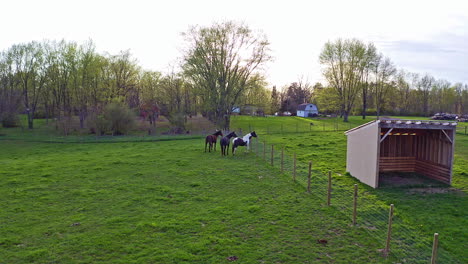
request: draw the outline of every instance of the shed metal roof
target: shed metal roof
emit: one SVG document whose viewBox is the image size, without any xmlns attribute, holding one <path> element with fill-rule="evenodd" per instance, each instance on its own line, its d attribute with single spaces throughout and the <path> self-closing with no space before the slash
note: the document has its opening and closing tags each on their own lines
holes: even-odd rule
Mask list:
<svg viewBox="0 0 468 264">
<path fill-rule="evenodd" d="M 356 127 L 344 132 L 346 136 L 347 135 L 352 132 L 356 131 L 373 123 L 378 122 L 381 128 L 389 128 L 412 129 L 455 129 L 458 123 L 453 121 L 446 121 L 444 122 L 428 120 L 416 120 L 386 119 L 380 119 L 378 120 L 374 120 Z"/>
</svg>

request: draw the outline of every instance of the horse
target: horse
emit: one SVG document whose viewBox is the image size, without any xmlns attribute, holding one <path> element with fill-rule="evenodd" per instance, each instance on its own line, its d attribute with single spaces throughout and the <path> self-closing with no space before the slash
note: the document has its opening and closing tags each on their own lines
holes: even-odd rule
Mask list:
<svg viewBox="0 0 468 264">
<path fill-rule="evenodd" d="M 233 137 L 237 137 L 236 133 L 235 132 L 231 132 L 226 136 L 222 138 L 220 142 L 221 150 L 221 155 L 223 156 L 228 155 L 229 150 L 230 140 Z"/>
<path fill-rule="evenodd" d="M 236 150 L 238 146 L 247 146 L 247 150 L 249 150 L 250 142 L 251 138 L 253 137 L 257 137 L 255 131 L 252 131 L 241 138 L 237 137 L 232 140 L 233 145 L 232 150 L 232 155 L 234 155 Z"/>
<path fill-rule="evenodd" d="M 207 136 L 205 140 L 205 153 L 206 151 L 207 146 L 209 143 L 209 151 L 210 153 L 212 148 L 214 143 L 214 151 L 216 151 L 216 144 L 218 136 L 223 136 L 222 132 L 219 130 L 214 133 L 210 135 Z"/>
</svg>

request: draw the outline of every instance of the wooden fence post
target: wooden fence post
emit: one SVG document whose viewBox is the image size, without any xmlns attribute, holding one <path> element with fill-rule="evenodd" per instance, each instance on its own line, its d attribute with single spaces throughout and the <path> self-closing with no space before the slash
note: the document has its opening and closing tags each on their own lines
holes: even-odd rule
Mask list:
<svg viewBox="0 0 468 264">
<path fill-rule="evenodd" d="M 358 185 L 356 184 L 354 184 L 354 188 L 353 203 L 353 225 L 356 225 L 357 211 L 357 205 L 358 189 Z"/>
<path fill-rule="evenodd" d="M 272 143 L 271 148 L 271 166 L 274 166 L 274 146 Z"/>
<path fill-rule="evenodd" d="M 281 173 L 285 172 L 284 171 L 284 149 L 282 146 L 281 153 Z"/>
<path fill-rule="evenodd" d="M 331 171 L 329 171 L 328 174 L 328 182 L 327 197 L 327 205 L 330 206 L 331 202 Z"/>
<path fill-rule="evenodd" d="M 312 163 L 313 162 L 309 161 L 308 174 L 308 181 L 307 188 L 307 192 L 310 193 L 311 181 L 311 177 Z"/>
<path fill-rule="evenodd" d="M 390 251 L 390 245 L 391 237 L 392 225 L 393 215 L 394 205 L 392 204 L 391 203 L 390 208 L 388 222 L 388 229 L 386 243 L 385 251 L 384 251 L 387 256 Z"/>
<path fill-rule="evenodd" d="M 255 140 L 255 154 L 257 154 L 257 156 L 260 156 L 258 152 L 258 140 L 259 139 Z"/>
<path fill-rule="evenodd" d="M 296 153 L 294 153 L 293 162 L 293 180 L 296 181 Z"/>
<path fill-rule="evenodd" d="M 438 243 L 438 233 L 434 233 L 433 247 L 432 250 L 431 264 L 435 264 L 436 262 L 437 257 Z"/>
</svg>

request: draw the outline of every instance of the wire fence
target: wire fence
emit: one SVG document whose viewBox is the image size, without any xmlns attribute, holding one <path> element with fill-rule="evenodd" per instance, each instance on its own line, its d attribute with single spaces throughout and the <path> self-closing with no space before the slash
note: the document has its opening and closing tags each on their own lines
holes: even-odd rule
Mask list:
<svg viewBox="0 0 468 264">
<path fill-rule="evenodd" d="M 439 246 L 433 251 L 433 247 L 435 243 L 433 234 L 423 234 L 415 227 L 400 217 L 398 207 L 380 202 L 374 198 L 375 194 L 364 190 L 358 190 L 358 186 L 343 186 L 333 182 L 336 175 L 330 172 L 325 173 L 314 169 L 312 162 L 306 163 L 298 161 L 295 156 L 285 152 L 280 146 L 267 144 L 256 139 L 251 148 L 253 153 L 305 188 L 308 192 L 325 205 L 329 205 L 335 208 L 350 220 L 350 225 L 363 230 L 377 242 L 376 249 L 381 251 L 383 256 L 391 255 L 403 263 L 461 263 L 443 248 Z M 392 206 L 393 211 L 389 212 Z"/>
<path fill-rule="evenodd" d="M 268 135 L 281 134 L 302 133 L 313 132 L 326 132 L 347 131 L 361 124 L 353 123 L 349 122 L 349 123 L 340 122 L 337 118 L 333 120 L 311 120 L 310 122 L 298 121 L 294 123 L 282 124 L 277 124 L 261 126 L 255 126 L 252 124 L 244 124 L 237 127 L 232 127 L 232 129 L 238 131 L 242 135 L 252 131 L 260 132 L 260 133 Z M 462 135 L 468 135 L 468 123 L 459 123 L 456 127 L 456 133 Z"/>
</svg>

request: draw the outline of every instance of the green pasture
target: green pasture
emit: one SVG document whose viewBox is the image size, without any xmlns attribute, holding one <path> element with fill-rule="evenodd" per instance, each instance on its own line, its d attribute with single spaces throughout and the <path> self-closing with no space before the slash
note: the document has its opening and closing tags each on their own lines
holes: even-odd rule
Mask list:
<svg viewBox="0 0 468 264">
<path fill-rule="evenodd" d="M 332 118 L 321 119 L 293 117 L 274 117 L 260 118 L 239 116 L 233 119 L 232 127 L 238 127 L 245 131 L 254 126 L 261 144 L 265 143 L 267 151 L 266 162 L 270 161 L 270 148 L 273 144 L 277 153 L 282 147 L 290 161 L 295 153 L 298 164 L 302 165 L 302 176 L 306 176 L 306 164 L 311 161 L 315 170 L 322 172 L 316 181 L 322 182 L 323 193 L 327 183 L 325 174 L 329 171 L 333 171 L 333 183 L 335 192 L 343 205 L 337 204 L 338 209 L 344 210 L 347 202 L 344 198 L 340 197 L 342 193 L 347 193 L 351 198 L 353 185 L 358 183 L 361 195 L 367 207 L 366 212 L 371 220 L 384 222 L 381 227 L 385 230 L 386 211 L 381 210 L 392 203 L 398 211 L 399 220 L 404 222 L 409 229 L 405 227 L 402 231 L 410 230 L 427 240 L 421 242 L 426 248 L 431 245 L 433 233 L 440 233 L 440 245 L 451 255 L 458 256 L 459 263 L 466 263 L 468 259 L 465 248 L 468 243 L 468 200 L 466 196 L 468 191 L 468 136 L 457 132 L 453 176 L 453 183 L 451 187 L 436 183 L 431 186 L 415 186 L 399 188 L 383 188 L 375 190 L 362 184 L 345 173 L 346 165 L 346 137 L 341 129 L 336 129 L 335 125 L 339 120 Z M 363 121 L 361 117 L 351 117 L 350 122 L 354 127 L 376 118 L 371 117 Z M 381 232 L 375 235 L 382 244 L 385 240 L 386 232 Z M 315 125 L 311 132 L 307 132 L 307 127 L 311 122 Z M 401 255 L 419 253 L 419 249 L 412 252 L 401 252 Z M 296 127 L 303 128 L 302 132 L 295 133 Z M 414 239 L 410 244 L 419 244 L 418 239 Z M 399 117 L 407 119 L 417 119 L 409 117 Z M 275 160 L 278 165 L 278 153 Z M 449 260 L 456 263 L 458 260 Z"/>
<path fill-rule="evenodd" d="M 0 214 L 0 259 L 6 263 L 229 263 L 228 257 L 236 256 L 239 263 L 344 263 L 356 261 L 363 263 L 385 263 L 370 238 L 362 230 L 350 228 L 346 219 L 318 203 L 298 185 L 294 184 L 251 154 L 243 154 L 236 157 L 223 158 L 218 153 L 204 153 L 202 140 L 188 140 L 108 144 L 42 143 L 15 141 L 1 141 L 0 199 L 4 202 Z M 318 243 L 318 239 L 327 239 L 327 244 Z"/>
<path fill-rule="evenodd" d="M 348 125 L 332 118 L 316 119 L 293 117 L 255 117 L 233 116 L 231 128 L 244 134 L 253 128 L 259 136 L 251 153 L 240 151 L 238 156 L 221 157 L 219 151 L 215 153 L 203 153 L 204 140 L 201 136 L 153 137 L 134 136 L 116 137 L 70 136 L 64 137 L 53 134 L 53 129 L 38 120 L 38 132 L 18 129 L 0 129 L 0 200 L 4 202 L 0 214 L 0 263 L 231 263 L 234 255 L 237 263 L 429 263 L 431 236 L 436 232 L 440 233 L 441 259 L 450 263 L 466 263 L 468 259 L 465 248 L 468 243 L 468 204 L 466 199 L 468 171 L 468 137 L 457 133 L 453 187 L 436 186 L 444 192 L 433 193 L 415 192 L 413 188 L 384 188 L 375 190 L 362 185 L 345 173 L 346 138 L 342 132 L 349 126 L 353 127 L 366 122 L 358 117 L 352 117 Z M 282 173 L 262 158 L 258 146 L 266 141 L 267 146 L 274 144 L 276 149 L 285 148 L 285 155 L 290 158 L 295 153 L 300 164 L 298 174 L 304 177 L 306 165 L 311 160 L 317 174 L 333 171 L 333 200 L 330 208 L 313 191 L 310 195 L 305 190 L 303 181 L 292 182 L 289 171 Z M 385 222 L 387 205 L 394 203 L 396 209 L 394 253 L 387 258 L 382 257 L 382 238 L 387 234 L 360 224 L 353 226 L 338 201 L 352 192 L 352 186 L 358 183 L 361 198 L 370 201 L 358 219 L 364 221 L 364 212 L 373 219 Z M 406 252 L 407 247 L 397 247 L 398 243 L 414 244 L 414 250 Z M 406 241 L 398 237 L 400 230 L 410 230 Z M 405 260 L 405 253 L 412 257 Z M 318 243 L 323 238 L 327 243 Z M 425 254 L 413 256 L 421 251 Z"/>
</svg>

